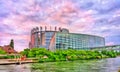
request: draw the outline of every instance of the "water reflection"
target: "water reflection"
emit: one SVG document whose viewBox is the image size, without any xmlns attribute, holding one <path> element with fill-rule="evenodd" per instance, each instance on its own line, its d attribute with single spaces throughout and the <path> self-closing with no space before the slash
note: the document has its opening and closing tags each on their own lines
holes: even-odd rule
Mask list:
<svg viewBox="0 0 120 72">
<path fill-rule="evenodd" d="M 49 63 L 37 64 L 33 64 L 33 66 L 38 66 L 35 68 L 38 68 L 33 70 L 40 70 L 44 72 L 67 72 L 65 71 L 70 72 L 118 72 L 118 71 L 120 68 L 120 57 L 116 57 L 118 58 L 113 58 L 98 60 L 90 60 L 86 61 L 88 60 L 80 61 L 66 62 L 57 62 Z"/>
<path fill-rule="evenodd" d="M 86 61 L 88 60 L 81 61 L 65 62 L 56 62 L 42 63 L 30 64 L 14 65 L 0 65 L 0 72 L 118 72 L 118 71 L 120 68 L 120 57 L 116 57 L 118 58 L 113 58 L 98 60 L 92 60 Z M 34 67 L 34 69 L 31 68 Z"/>
<path fill-rule="evenodd" d="M 19 65 L 0 65 L 0 72 L 31 72 L 30 65 L 28 64 L 23 64 Z"/>
</svg>

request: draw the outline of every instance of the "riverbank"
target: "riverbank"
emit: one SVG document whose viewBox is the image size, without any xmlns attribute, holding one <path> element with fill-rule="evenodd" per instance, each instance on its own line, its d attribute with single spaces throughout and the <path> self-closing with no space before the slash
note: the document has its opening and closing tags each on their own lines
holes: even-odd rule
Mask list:
<svg viewBox="0 0 120 72">
<path fill-rule="evenodd" d="M 35 48 L 31 49 L 26 49 L 22 52 L 20 53 L 24 55 L 25 55 L 29 58 L 33 57 L 38 59 L 38 62 L 49 62 L 64 61 L 68 61 L 81 60 L 85 60 L 98 59 L 109 58 L 113 58 L 119 55 L 120 55 L 120 53 L 119 52 L 115 52 L 111 50 L 112 51 L 107 51 L 105 50 L 101 51 L 87 50 L 72 50 L 74 49 L 63 50 L 49 51 L 44 48 Z"/>
<path fill-rule="evenodd" d="M 30 58 L 28 59 L 27 59 L 23 61 L 15 59 L 0 59 L 0 65 L 5 65 L 18 64 L 22 64 L 31 63 L 35 63 L 39 62 L 34 60 L 36 59 L 32 59 Z"/>
<path fill-rule="evenodd" d="M 20 55 L 28 57 L 27 58 L 27 59 L 23 61 L 17 60 L 18 58 L 16 56 L 12 55 L 8 55 L 7 57 L 11 59 L 8 59 L 2 60 L 0 64 L 12 64 L 21 63 L 19 64 L 23 63 L 27 63 L 38 62 L 42 63 L 43 62 L 54 62 L 67 61 L 82 60 L 89 60 L 98 59 L 111 58 L 115 58 L 115 57 L 120 55 L 120 52 L 115 52 L 111 50 L 112 51 L 104 51 L 106 50 L 101 51 L 87 50 L 72 50 L 74 49 L 62 50 L 51 51 L 44 49 L 46 48 L 35 48 L 31 49 L 26 49 L 20 53 Z M 33 59 L 32 61 L 28 59 Z M 4 57 L 6 58 L 6 56 Z"/>
</svg>

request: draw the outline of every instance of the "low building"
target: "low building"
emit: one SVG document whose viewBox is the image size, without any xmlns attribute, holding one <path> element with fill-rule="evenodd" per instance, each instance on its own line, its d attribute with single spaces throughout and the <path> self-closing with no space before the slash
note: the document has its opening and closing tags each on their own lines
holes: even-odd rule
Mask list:
<svg viewBox="0 0 120 72">
<path fill-rule="evenodd" d="M 0 46 L 1 49 L 5 51 L 5 52 L 9 54 L 13 53 L 17 53 L 18 52 L 13 49 L 15 48 L 13 48 L 9 45 L 3 45 L 5 46 Z"/>
<path fill-rule="evenodd" d="M 46 26 L 44 30 L 41 26 L 40 28 L 36 27 L 35 29 L 34 27 L 31 31 L 31 37 L 30 41 L 31 40 L 29 44 L 29 48 L 41 48 L 41 47 L 43 48 L 47 48 L 49 50 L 64 49 L 70 49 L 68 48 L 76 49 L 80 49 L 84 50 L 89 49 L 92 47 L 98 47 L 105 46 L 105 39 L 102 37 L 93 35 L 83 34 L 74 33 L 70 33 L 68 29 L 62 28 L 58 28 L 58 30 L 56 26 L 53 31 L 51 28 L 51 26 L 49 30 L 48 30 Z"/>
</svg>

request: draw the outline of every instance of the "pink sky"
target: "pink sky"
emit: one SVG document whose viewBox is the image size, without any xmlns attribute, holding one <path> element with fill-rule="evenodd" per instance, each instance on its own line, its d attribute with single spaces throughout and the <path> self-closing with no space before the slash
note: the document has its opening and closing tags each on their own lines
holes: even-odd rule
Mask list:
<svg viewBox="0 0 120 72">
<path fill-rule="evenodd" d="M 112 1 L 114 0 L 100 0 L 102 1 L 96 0 L 68 0 L 70 1 L 66 0 L 8 0 L 10 1 L 1 0 L 0 3 L 0 44 L 1 46 L 9 44 L 10 40 L 13 39 L 14 39 L 15 43 L 15 49 L 19 51 L 24 50 L 22 49 L 28 48 L 28 44 L 30 40 L 30 30 L 35 27 L 38 26 L 52 26 L 52 27 L 56 26 L 60 27 L 67 28 L 71 31 L 69 32 L 74 32 L 87 34 L 98 35 L 106 38 L 106 45 L 120 44 L 120 1 L 118 0 Z"/>
</svg>

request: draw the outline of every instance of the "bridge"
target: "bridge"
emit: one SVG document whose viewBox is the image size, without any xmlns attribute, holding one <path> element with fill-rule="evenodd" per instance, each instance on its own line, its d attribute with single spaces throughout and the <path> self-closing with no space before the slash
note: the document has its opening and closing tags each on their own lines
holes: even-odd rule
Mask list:
<svg viewBox="0 0 120 72">
<path fill-rule="evenodd" d="M 104 50 L 113 50 L 119 52 L 120 52 L 120 45 L 113 45 L 109 46 L 97 47 L 89 48 L 92 50 L 101 50 L 99 51 Z"/>
</svg>

